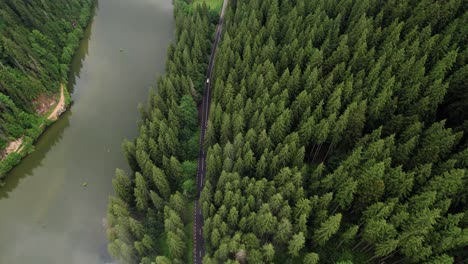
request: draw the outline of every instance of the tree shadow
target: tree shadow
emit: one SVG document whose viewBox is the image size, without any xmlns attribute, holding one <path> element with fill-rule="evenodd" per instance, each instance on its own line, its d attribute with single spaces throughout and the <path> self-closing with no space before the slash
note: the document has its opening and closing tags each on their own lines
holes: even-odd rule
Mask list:
<svg viewBox="0 0 468 264">
<path fill-rule="evenodd" d="M 72 115 L 72 111 L 66 111 L 57 121 L 47 128 L 34 144 L 34 151 L 28 155 L 16 166 L 8 173 L 4 179 L 4 186 L 0 188 L 0 199 L 8 198 L 9 193 L 17 187 L 22 179 L 33 174 L 34 169 L 42 165 L 42 161 L 50 150 L 62 139 L 63 133 L 70 124 L 70 119 Z"/>
<path fill-rule="evenodd" d="M 70 94 L 73 94 L 76 83 L 76 80 L 80 77 L 80 73 L 83 66 L 83 63 L 89 52 L 89 41 L 92 35 L 92 26 L 94 22 L 97 12 L 99 1 L 96 1 L 95 7 L 93 8 L 89 24 L 85 30 L 82 38 L 80 42 L 79 48 L 76 50 L 70 66 L 70 70 L 68 76 L 68 82 L 67 87 Z"/>
</svg>

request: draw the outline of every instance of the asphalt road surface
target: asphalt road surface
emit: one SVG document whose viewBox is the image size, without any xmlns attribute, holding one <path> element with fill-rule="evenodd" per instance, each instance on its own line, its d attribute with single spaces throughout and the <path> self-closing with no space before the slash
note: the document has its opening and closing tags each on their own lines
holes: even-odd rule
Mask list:
<svg viewBox="0 0 468 264">
<path fill-rule="evenodd" d="M 193 259 L 195 264 L 201 264 L 205 253 L 204 246 L 204 241 L 202 233 L 203 225 L 203 217 L 201 211 L 201 206 L 199 201 L 200 197 L 200 193 L 203 187 L 206 173 L 206 154 L 204 148 L 204 142 L 210 105 L 210 100 L 212 72 L 217 48 L 221 37 L 223 23 L 224 21 L 224 14 L 227 6 L 228 0 L 224 0 L 223 6 L 221 10 L 219 22 L 216 31 L 216 35 L 211 54 L 206 78 L 210 81 L 205 82 L 202 106 L 202 114 L 200 126 L 201 128 L 200 139 L 200 147 L 197 168 L 197 197 L 194 208 L 194 228 L 193 232 L 194 246 Z"/>
</svg>

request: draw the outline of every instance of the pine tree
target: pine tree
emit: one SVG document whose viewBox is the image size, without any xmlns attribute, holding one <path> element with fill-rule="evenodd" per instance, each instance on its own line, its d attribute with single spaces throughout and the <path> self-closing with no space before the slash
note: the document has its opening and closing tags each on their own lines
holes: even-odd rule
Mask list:
<svg viewBox="0 0 468 264">
<path fill-rule="evenodd" d="M 333 235 L 337 232 L 340 226 L 342 215 L 343 214 L 339 213 L 329 217 L 326 221 L 321 224 L 320 228 L 315 231 L 313 236 L 315 241 L 320 245 L 322 245 L 326 243 L 330 238 Z"/>
<path fill-rule="evenodd" d="M 301 231 L 300 233 L 293 235 L 291 240 L 289 242 L 288 249 L 288 253 L 293 256 L 297 256 L 301 250 L 304 246 L 305 242 L 305 238 L 303 233 Z"/>
<path fill-rule="evenodd" d="M 306 264 L 315 264 L 319 263 L 319 255 L 316 253 L 309 253 L 305 255 L 303 263 Z"/>
<path fill-rule="evenodd" d="M 169 253 L 174 259 L 180 259 L 183 255 L 185 248 L 185 244 L 183 240 L 180 236 L 175 233 L 171 231 L 170 230 L 167 234 L 167 242 Z"/>
<path fill-rule="evenodd" d="M 142 211 L 146 210 L 148 203 L 148 194 L 147 185 L 143 177 L 140 173 L 136 173 L 135 176 L 135 186 L 134 190 L 135 200 L 138 210 Z"/>
<path fill-rule="evenodd" d="M 264 245 L 262 249 L 263 249 L 263 253 L 265 257 L 265 261 L 269 262 L 273 261 L 275 255 L 275 251 L 274 246 L 270 243 L 265 245 Z"/>
<path fill-rule="evenodd" d="M 169 184 L 163 171 L 160 169 L 154 166 L 153 165 L 152 172 L 152 177 L 153 181 L 162 197 L 166 199 L 168 198 L 170 193 L 170 189 Z"/>
<path fill-rule="evenodd" d="M 113 187 L 118 197 L 125 201 L 126 203 L 130 203 L 132 199 L 132 193 L 133 189 L 132 187 L 132 183 L 130 179 L 123 170 L 119 169 L 116 169 L 115 175 L 116 175 L 112 182 Z"/>
</svg>

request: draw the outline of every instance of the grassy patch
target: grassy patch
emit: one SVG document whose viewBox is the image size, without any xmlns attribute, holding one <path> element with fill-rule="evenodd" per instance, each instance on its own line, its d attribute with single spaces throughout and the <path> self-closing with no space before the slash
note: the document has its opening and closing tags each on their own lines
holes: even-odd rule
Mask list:
<svg viewBox="0 0 468 264">
<path fill-rule="evenodd" d="M 166 236 L 165 232 L 160 235 L 157 244 L 158 242 L 158 248 L 160 252 L 158 252 L 158 255 L 163 256 L 169 256 L 169 252 L 167 243 L 166 242 Z"/>
<path fill-rule="evenodd" d="M 194 5 L 195 4 L 199 4 L 206 3 L 209 8 L 218 12 L 221 10 L 223 4 L 223 0 L 193 0 Z"/>
<path fill-rule="evenodd" d="M 185 226 L 184 229 L 184 233 L 185 233 L 187 237 L 186 244 L 186 257 L 187 263 L 193 263 L 193 230 L 194 220 L 193 216 L 194 208 L 194 203 L 192 200 L 191 202 L 187 204 L 187 208 L 186 213 L 183 217 L 184 217 Z"/>
<path fill-rule="evenodd" d="M 186 254 L 186 259 L 188 262 L 186 263 L 193 263 L 193 245 L 194 247 L 193 240 L 193 222 L 191 223 L 186 225 L 184 230 L 187 235 L 188 238 L 186 242 L 186 249 L 187 247 Z"/>
</svg>

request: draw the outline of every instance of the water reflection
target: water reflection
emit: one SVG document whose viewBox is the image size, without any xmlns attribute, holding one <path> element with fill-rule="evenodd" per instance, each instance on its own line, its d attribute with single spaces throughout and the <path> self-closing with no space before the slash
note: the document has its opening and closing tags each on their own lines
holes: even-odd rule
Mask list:
<svg viewBox="0 0 468 264">
<path fill-rule="evenodd" d="M 68 75 L 68 82 L 67 86 L 70 94 L 74 94 L 74 89 L 76 84 L 76 80 L 80 77 L 80 73 L 83 66 L 84 61 L 89 52 L 89 41 L 91 38 L 92 30 L 92 26 L 95 19 L 96 12 L 99 7 L 99 1 L 96 1 L 95 7 L 92 12 L 91 20 L 87 28 L 85 29 L 83 37 L 81 41 L 80 46 L 77 50 L 74 56 L 70 67 L 70 71 Z"/>
<path fill-rule="evenodd" d="M 8 198 L 8 194 L 17 187 L 21 180 L 28 176 L 33 175 L 33 171 L 38 167 L 42 165 L 42 161 L 50 150 L 62 139 L 63 133 L 70 124 L 70 119 L 72 115 L 72 111 L 66 111 L 61 117 L 61 118 L 51 125 L 39 138 L 35 145 L 35 150 L 21 161 L 21 166 L 18 166 L 12 169 L 4 180 L 5 185 L 0 190 L 0 199 Z"/>
</svg>

